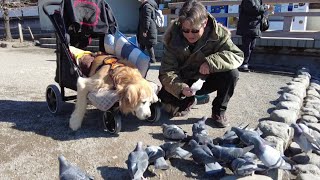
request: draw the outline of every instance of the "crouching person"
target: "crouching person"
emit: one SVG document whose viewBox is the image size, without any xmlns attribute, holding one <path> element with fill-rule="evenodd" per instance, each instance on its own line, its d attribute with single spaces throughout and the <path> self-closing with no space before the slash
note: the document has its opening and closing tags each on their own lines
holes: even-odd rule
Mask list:
<svg viewBox="0 0 320 180">
<path fill-rule="evenodd" d="M 179 13 L 179 18 L 171 23 L 164 36 L 164 41 L 165 49 L 159 72 L 159 77 L 162 87 L 158 95 L 162 102 L 164 109 L 173 116 L 182 116 L 188 113 L 192 106 L 196 104 L 196 99 L 190 86 L 199 79 L 204 79 L 205 81 L 201 89 L 196 92 L 196 95 L 202 95 L 217 91 L 217 95 L 212 103 L 212 118 L 218 127 L 226 127 L 228 123 L 225 114 L 229 100 L 232 96 L 238 79 L 239 73 L 237 69 L 243 62 L 243 52 L 232 42 L 230 32 L 220 24 L 208 13 L 202 3 L 195 0 L 187 0 L 184 4 Z"/>
</svg>

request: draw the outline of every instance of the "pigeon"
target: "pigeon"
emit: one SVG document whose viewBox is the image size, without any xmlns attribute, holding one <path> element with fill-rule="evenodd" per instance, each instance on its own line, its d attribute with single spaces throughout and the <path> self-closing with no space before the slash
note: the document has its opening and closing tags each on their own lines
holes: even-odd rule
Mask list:
<svg viewBox="0 0 320 180">
<path fill-rule="evenodd" d="M 199 145 L 194 139 L 190 140 L 189 145 L 190 145 L 192 150 L 191 151 L 193 160 L 198 164 L 205 165 L 205 171 L 207 175 L 210 175 L 221 176 L 225 174 L 225 170 L 224 169 L 216 160 L 209 148 L 205 145 Z"/>
<path fill-rule="evenodd" d="M 66 158 L 62 155 L 61 154 L 58 158 L 59 162 L 59 176 L 60 180 L 91 180 L 95 179 L 93 177 L 89 175 L 78 167 L 72 165 L 68 162 L 67 162 Z"/>
<path fill-rule="evenodd" d="M 149 159 L 149 164 L 152 163 L 154 163 L 155 169 L 160 169 L 164 170 L 169 169 L 169 165 L 167 163 L 164 158 L 165 156 L 165 152 L 161 147 L 157 146 L 147 146 L 147 148 L 145 150 L 148 155 Z"/>
<path fill-rule="evenodd" d="M 139 141 L 136 146 L 134 150 L 129 154 L 127 164 L 128 169 L 131 179 L 137 180 L 144 179 L 143 174 L 146 170 L 148 166 L 149 162 L 148 161 L 148 156 L 147 152 L 143 149 L 141 140 Z"/>
<path fill-rule="evenodd" d="M 199 144 L 201 145 L 205 145 L 209 143 L 211 143 L 212 145 L 213 142 L 211 138 L 207 135 L 205 134 L 201 134 L 195 133 L 192 138 Z"/>
<path fill-rule="evenodd" d="M 320 132 L 317 131 L 319 130 L 314 130 L 313 127 L 310 127 L 305 124 L 301 123 L 299 125 L 304 132 L 310 140 L 312 142 L 318 147 L 320 146 Z"/>
<path fill-rule="evenodd" d="M 259 165 L 256 164 L 253 159 L 247 158 L 237 158 L 233 160 L 231 164 L 231 168 L 234 174 L 238 176 L 246 176 L 253 175 L 255 171 L 264 171 L 268 170 L 268 167 L 259 164 Z"/>
<path fill-rule="evenodd" d="M 213 144 L 217 144 L 225 146 L 235 146 L 235 144 L 239 144 L 240 143 L 240 139 L 239 138 L 235 132 L 231 130 L 226 131 L 225 133 L 222 137 L 218 137 L 213 140 L 215 142 L 217 142 Z"/>
<path fill-rule="evenodd" d="M 234 131 L 240 139 L 241 141 L 247 145 L 253 145 L 253 140 L 256 139 L 257 139 L 265 143 L 265 140 L 260 137 L 260 133 L 256 131 L 252 131 L 246 130 L 244 127 L 243 129 L 238 127 L 233 127 L 232 126 L 231 131 Z"/>
<path fill-rule="evenodd" d="M 294 130 L 294 134 L 293 141 L 294 141 L 299 145 L 303 152 L 304 152 L 307 154 L 311 152 L 314 150 L 319 151 L 320 149 L 319 140 L 317 143 L 317 141 L 313 135 L 311 133 L 311 129 L 310 129 L 305 125 L 301 123 L 295 124 L 296 123 L 292 123 L 291 126 Z"/>
<path fill-rule="evenodd" d="M 208 146 L 210 149 L 212 153 L 217 159 L 226 163 L 229 163 L 235 159 L 243 156 L 248 152 L 254 148 L 254 146 L 253 145 L 246 147 L 242 148 L 230 147 L 226 147 L 210 144 L 208 144 Z"/>
<path fill-rule="evenodd" d="M 183 159 L 189 158 L 191 155 L 192 154 L 188 151 L 181 148 L 181 146 L 180 142 L 167 142 L 159 146 L 165 151 L 165 158 L 168 159 L 172 158 L 173 157 L 179 157 Z"/>
<path fill-rule="evenodd" d="M 241 158 L 250 159 L 257 159 L 257 157 L 254 153 L 250 152 L 248 152 L 244 154 Z"/>
<path fill-rule="evenodd" d="M 193 135 L 192 137 L 198 144 L 203 145 L 207 144 L 208 143 L 213 143 L 212 139 L 208 136 L 207 128 L 205 124 L 205 122 L 207 119 L 208 118 L 204 116 L 201 120 L 193 124 L 192 129 Z"/>
<path fill-rule="evenodd" d="M 207 119 L 207 118 L 205 115 L 201 120 L 193 124 L 192 128 L 192 132 L 195 133 L 208 135 L 207 127 L 205 123 Z"/>
<path fill-rule="evenodd" d="M 276 168 L 278 168 L 286 170 L 293 170 L 296 168 L 284 160 L 287 159 L 287 157 L 281 155 L 279 151 L 268 145 L 262 141 L 258 138 L 253 138 L 254 150 L 254 152 L 260 161 L 269 168 L 271 169 Z"/>
<path fill-rule="evenodd" d="M 185 131 L 180 127 L 176 125 L 168 125 L 164 123 L 163 125 L 162 123 L 163 133 L 164 137 L 172 140 L 185 140 L 187 137 L 187 135 Z"/>
</svg>

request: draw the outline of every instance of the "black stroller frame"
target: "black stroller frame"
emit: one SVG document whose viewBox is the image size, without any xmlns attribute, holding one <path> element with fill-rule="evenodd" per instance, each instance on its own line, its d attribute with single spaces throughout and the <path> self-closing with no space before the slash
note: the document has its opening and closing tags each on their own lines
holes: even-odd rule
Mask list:
<svg viewBox="0 0 320 180">
<path fill-rule="evenodd" d="M 43 5 L 43 9 L 44 13 L 48 16 L 55 29 L 56 41 L 56 60 L 57 64 L 55 80 L 59 85 L 60 89 L 54 84 L 50 84 L 46 89 L 46 100 L 48 109 L 53 115 L 57 115 L 61 113 L 63 103 L 67 101 L 75 100 L 77 96 L 65 96 L 65 88 L 77 91 L 77 79 L 84 76 L 79 67 L 75 64 L 68 47 L 69 42 L 71 41 L 70 36 L 67 32 L 65 23 L 63 17 L 62 8 L 64 1 L 62 0 L 60 3 L 56 2 L 48 2 Z M 122 125 L 121 121 L 121 114 L 117 107 L 118 103 L 115 103 L 115 105 L 107 111 L 104 112 L 102 118 L 105 130 L 112 134 L 118 134 L 121 130 Z M 151 117 L 145 120 L 151 122 L 157 122 L 160 118 L 161 112 L 159 103 L 155 103 L 151 105 Z M 100 33 L 98 37 L 100 41 L 99 45 L 100 51 L 104 51 L 103 45 L 104 33 Z M 53 14 L 49 14 L 47 8 L 52 5 L 59 6 L 61 9 L 59 10 L 55 10 Z"/>
</svg>

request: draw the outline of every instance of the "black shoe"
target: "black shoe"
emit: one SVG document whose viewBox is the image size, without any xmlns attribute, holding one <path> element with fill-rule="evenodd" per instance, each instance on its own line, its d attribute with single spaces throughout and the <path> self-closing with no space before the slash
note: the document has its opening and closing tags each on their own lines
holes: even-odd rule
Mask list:
<svg viewBox="0 0 320 180">
<path fill-rule="evenodd" d="M 248 64 L 245 64 L 241 65 L 238 69 L 240 70 L 238 71 L 245 72 L 250 72 L 250 70 Z"/>
</svg>

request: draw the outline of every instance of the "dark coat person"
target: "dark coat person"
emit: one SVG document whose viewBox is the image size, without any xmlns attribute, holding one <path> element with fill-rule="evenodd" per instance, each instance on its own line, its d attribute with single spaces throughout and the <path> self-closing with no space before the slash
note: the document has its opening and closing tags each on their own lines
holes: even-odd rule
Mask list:
<svg viewBox="0 0 320 180">
<path fill-rule="evenodd" d="M 164 109 L 173 116 L 182 116 L 187 114 L 196 103 L 195 95 L 202 95 L 217 91 L 217 95 L 212 102 L 212 121 L 219 127 L 226 127 L 228 123 L 225 113 L 226 112 L 228 103 L 233 94 L 239 75 L 237 68 L 242 64 L 243 58 L 243 52 L 231 41 L 231 33 L 223 26 L 216 21 L 214 17 L 209 14 L 201 2 L 194 0 L 187 0 L 183 5 L 179 13 L 179 18 L 171 22 L 164 35 L 164 52 L 159 71 L 159 79 L 163 87 L 158 94 Z M 194 90 L 191 85 L 201 79 L 205 81 L 199 90 Z"/>
<path fill-rule="evenodd" d="M 260 27 L 261 21 L 263 14 L 267 12 L 267 10 L 271 7 L 268 5 L 264 5 L 262 4 L 262 0 L 242 0 L 242 2 L 239 8 L 239 20 L 238 22 L 236 34 L 242 36 L 242 50 L 244 53 L 244 61 L 242 65 L 239 69 L 240 70 L 248 72 L 249 71 L 249 67 L 248 62 L 249 62 L 251 53 L 255 46 L 256 42 L 256 38 L 261 36 L 261 32 Z"/>
<path fill-rule="evenodd" d="M 154 51 L 154 47 L 157 43 L 157 28 L 154 18 L 155 20 L 155 9 L 159 9 L 157 3 L 153 0 L 138 0 L 142 3 L 139 9 L 139 19 L 137 37 L 141 49 L 143 50 L 147 49 L 151 58 L 151 62 L 156 62 Z"/>
</svg>

